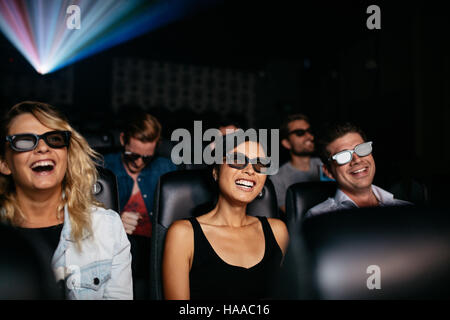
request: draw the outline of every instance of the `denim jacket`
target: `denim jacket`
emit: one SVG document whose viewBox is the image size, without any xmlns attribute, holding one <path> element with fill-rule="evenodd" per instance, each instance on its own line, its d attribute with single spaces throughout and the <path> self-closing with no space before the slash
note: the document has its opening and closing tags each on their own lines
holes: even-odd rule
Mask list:
<svg viewBox="0 0 450 320">
<path fill-rule="evenodd" d="M 67 205 L 64 210 L 64 223 L 59 243 L 52 259 L 52 265 L 57 281 L 65 279 L 66 298 L 87 300 L 100 299 L 133 299 L 130 244 L 119 216 L 115 211 L 97 207 L 93 208 L 91 217 L 93 234 L 86 234 L 81 241 L 81 253 L 76 249 L 74 240 L 71 235 L 71 224 Z"/>
<path fill-rule="evenodd" d="M 177 170 L 177 168 L 169 159 L 162 157 L 155 157 L 140 173 L 138 177 L 137 182 L 146 206 L 147 212 L 151 215 L 153 208 L 154 193 L 160 176 L 168 172 Z M 122 162 L 121 153 L 116 153 L 112 154 L 109 154 L 104 157 L 104 161 L 105 167 L 113 171 L 117 178 L 119 192 L 120 212 L 122 212 L 131 195 L 134 183 L 133 179 L 127 173 Z"/>
</svg>

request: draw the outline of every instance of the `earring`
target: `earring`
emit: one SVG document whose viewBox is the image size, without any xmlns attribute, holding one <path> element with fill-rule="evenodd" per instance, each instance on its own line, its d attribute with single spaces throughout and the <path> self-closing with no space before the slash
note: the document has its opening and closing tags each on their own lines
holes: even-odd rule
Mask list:
<svg viewBox="0 0 450 320">
<path fill-rule="evenodd" d="M 263 191 L 261 191 L 258 195 L 259 198 L 262 198 L 263 196 Z"/>
</svg>

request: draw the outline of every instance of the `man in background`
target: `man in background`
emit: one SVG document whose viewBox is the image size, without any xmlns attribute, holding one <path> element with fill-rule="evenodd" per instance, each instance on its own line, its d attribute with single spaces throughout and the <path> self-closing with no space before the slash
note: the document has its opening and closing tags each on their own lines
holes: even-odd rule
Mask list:
<svg viewBox="0 0 450 320">
<path fill-rule="evenodd" d="M 281 141 L 282 146 L 288 150 L 290 154 L 290 160 L 280 167 L 278 173 L 270 177 L 275 187 L 279 208 L 285 213 L 286 192 L 289 186 L 295 183 L 320 180 L 322 161 L 317 157 L 313 157 L 314 150 L 314 136 L 311 130 L 310 122 L 308 117 L 302 114 L 291 114 L 283 122 L 280 129 Z"/>
<path fill-rule="evenodd" d="M 121 219 L 131 243 L 133 281 L 135 299 L 145 299 L 149 297 L 149 277 L 150 243 L 152 232 L 152 214 L 154 194 L 160 176 L 168 172 L 176 170 L 176 166 L 169 159 L 156 156 L 155 152 L 161 137 L 161 125 L 155 117 L 141 110 L 132 110 L 132 114 L 128 116 L 120 134 L 121 152 L 107 155 L 104 157 L 105 167 L 113 171 L 117 178 L 119 193 Z"/>
</svg>

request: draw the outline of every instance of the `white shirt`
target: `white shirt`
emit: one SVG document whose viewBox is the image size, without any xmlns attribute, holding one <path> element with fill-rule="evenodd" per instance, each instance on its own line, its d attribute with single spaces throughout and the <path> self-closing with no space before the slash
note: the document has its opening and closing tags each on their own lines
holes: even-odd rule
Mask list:
<svg viewBox="0 0 450 320">
<path fill-rule="evenodd" d="M 317 205 L 312 208 L 305 214 L 305 218 L 306 218 L 328 212 L 348 209 L 359 208 L 354 201 L 340 189 L 338 188 L 335 194 L 334 198 L 329 198 L 325 201 Z M 372 184 L 372 190 L 379 203 L 380 206 L 386 206 L 407 205 L 412 203 L 405 201 L 397 199 L 394 199 L 393 194 L 390 193 Z"/>
</svg>

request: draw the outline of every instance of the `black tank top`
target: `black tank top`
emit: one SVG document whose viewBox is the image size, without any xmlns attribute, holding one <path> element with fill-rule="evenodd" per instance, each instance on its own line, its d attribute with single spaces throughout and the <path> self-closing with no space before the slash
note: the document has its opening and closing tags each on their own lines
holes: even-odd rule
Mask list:
<svg viewBox="0 0 450 320">
<path fill-rule="evenodd" d="M 221 259 L 216 253 L 208 241 L 199 223 L 195 217 L 187 219 L 192 223 L 194 234 L 194 255 L 191 270 L 189 275 L 190 281 L 190 299 L 218 299 L 222 300 L 227 299 L 270 299 L 272 281 L 279 271 L 282 258 L 282 251 L 276 241 L 269 223 L 266 217 L 257 217 L 261 222 L 265 240 L 265 252 L 261 261 L 254 266 L 248 269 L 243 267 L 230 265 Z"/>
</svg>

